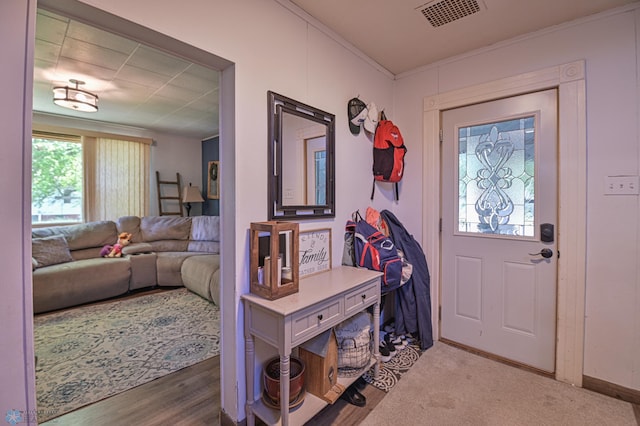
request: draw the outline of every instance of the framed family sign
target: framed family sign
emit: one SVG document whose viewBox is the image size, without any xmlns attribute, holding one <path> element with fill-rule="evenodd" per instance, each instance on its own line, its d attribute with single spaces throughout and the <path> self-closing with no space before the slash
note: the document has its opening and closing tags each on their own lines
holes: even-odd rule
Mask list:
<svg viewBox="0 0 640 426">
<path fill-rule="evenodd" d="M 321 272 L 331 269 L 331 228 L 324 228 L 322 229 L 308 230 L 299 232 L 299 275 L 301 277 Z"/>
</svg>

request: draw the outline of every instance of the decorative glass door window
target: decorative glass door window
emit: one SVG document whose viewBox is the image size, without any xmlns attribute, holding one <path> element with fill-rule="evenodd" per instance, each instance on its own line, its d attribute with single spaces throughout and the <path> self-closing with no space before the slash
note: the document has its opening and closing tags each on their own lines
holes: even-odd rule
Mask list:
<svg viewBox="0 0 640 426">
<path fill-rule="evenodd" d="M 458 128 L 458 197 L 459 201 L 458 216 L 458 232 L 533 237 L 535 232 L 534 223 L 535 191 L 534 179 L 535 171 L 535 116 L 527 116 L 515 119 Z"/>
</svg>

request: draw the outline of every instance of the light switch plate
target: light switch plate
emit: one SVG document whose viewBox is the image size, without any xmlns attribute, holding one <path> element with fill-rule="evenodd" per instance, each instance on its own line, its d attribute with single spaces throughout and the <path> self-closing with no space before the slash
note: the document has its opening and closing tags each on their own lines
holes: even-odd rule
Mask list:
<svg viewBox="0 0 640 426">
<path fill-rule="evenodd" d="M 640 194 L 640 176 L 624 175 L 622 176 L 609 176 L 605 177 L 604 190 L 604 195 L 636 195 Z"/>
</svg>

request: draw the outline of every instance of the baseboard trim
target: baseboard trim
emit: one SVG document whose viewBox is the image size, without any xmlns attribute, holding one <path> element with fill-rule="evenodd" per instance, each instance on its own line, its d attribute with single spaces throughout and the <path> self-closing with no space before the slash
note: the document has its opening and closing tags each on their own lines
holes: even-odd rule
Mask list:
<svg viewBox="0 0 640 426">
<path fill-rule="evenodd" d="M 587 389 L 606 395 L 628 402 L 635 404 L 640 404 L 640 391 L 628 388 L 609 382 L 599 379 L 583 375 L 583 388 Z"/>
<path fill-rule="evenodd" d="M 466 351 L 485 358 L 527 371 L 546 377 L 553 379 L 555 378 L 554 373 L 544 371 L 528 365 L 515 361 L 493 354 L 459 343 L 441 337 L 439 341 L 443 343 Z"/>
</svg>

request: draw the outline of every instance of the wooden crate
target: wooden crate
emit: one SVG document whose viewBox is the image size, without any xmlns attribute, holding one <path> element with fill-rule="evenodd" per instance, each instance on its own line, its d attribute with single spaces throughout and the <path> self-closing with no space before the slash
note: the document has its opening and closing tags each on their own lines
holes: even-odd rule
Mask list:
<svg viewBox="0 0 640 426">
<path fill-rule="evenodd" d="M 331 404 L 337 400 L 340 395 L 344 390 L 344 386 L 337 383 L 338 375 L 338 349 L 335 334 L 331 329 L 311 340 L 306 342 L 298 348 L 298 356 L 305 364 L 305 386 L 307 391 Z"/>
</svg>

